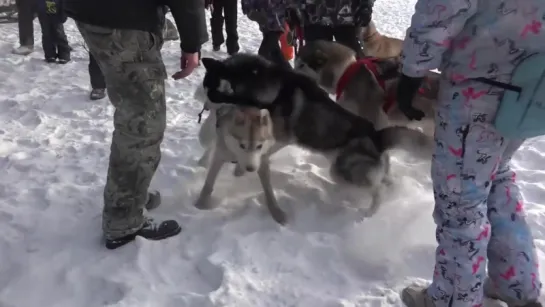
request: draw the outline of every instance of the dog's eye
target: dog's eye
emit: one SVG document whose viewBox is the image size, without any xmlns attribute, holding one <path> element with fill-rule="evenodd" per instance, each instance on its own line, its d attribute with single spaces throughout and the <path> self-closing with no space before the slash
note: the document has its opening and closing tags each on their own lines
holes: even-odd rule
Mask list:
<svg viewBox="0 0 545 307">
<path fill-rule="evenodd" d="M 263 146 L 264 145 L 260 144 L 256 146 L 257 151 L 258 150 L 261 150 Z"/>
<path fill-rule="evenodd" d="M 246 146 L 243 144 L 239 144 L 240 148 L 242 149 L 246 149 Z"/>
</svg>

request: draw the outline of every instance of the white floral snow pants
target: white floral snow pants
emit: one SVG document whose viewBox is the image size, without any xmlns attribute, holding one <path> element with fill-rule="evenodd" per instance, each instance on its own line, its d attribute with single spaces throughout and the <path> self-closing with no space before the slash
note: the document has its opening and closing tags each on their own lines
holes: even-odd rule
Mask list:
<svg viewBox="0 0 545 307">
<path fill-rule="evenodd" d="M 482 287 L 486 274 L 486 264 L 488 259 L 488 274 L 502 296 L 522 301 L 534 300 L 539 296 L 541 285 L 538 274 L 538 265 L 531 233 L 523 213 L 523 201 L 516 183 L 515 173 L 509 167 L 511 157 L 525 140 L 508 140 L 499 135 L 492 125 L 502 90 L 474 81 L 468 81 L 454 86 L 447 82 L 442 83 L 436 118 L 435 140 L 436 148 L 432 164 L 432 175 L 435 199 L 434 219 L 437 225 L 436 236 L 438 244 L 433 282 L 427 292 L 435 301 L 437 307 L 481 306 L 483 294 Z"/>
</svg>

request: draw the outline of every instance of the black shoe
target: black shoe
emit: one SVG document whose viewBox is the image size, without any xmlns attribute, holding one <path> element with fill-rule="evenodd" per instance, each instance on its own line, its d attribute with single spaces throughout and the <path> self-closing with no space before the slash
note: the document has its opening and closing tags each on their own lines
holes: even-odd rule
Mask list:
<svg viewBox="0 0 545 307">
<path fill-rule="evenodd" d="M 147 217 L 142 227 L 138 231 L 133 234 L 128 235 L 121 238 L 110 240 L 107 239 L 105 244 L 106 248 L 111 249 L 115 249 L 120 247 L 134 240 L 138 236 L 142 237 L 149 240 L 155 240 L 153 241 L 162 240 L 174 236 L 180 233 L 182 229 L 180 225 L 174 220 L 169 220 L 157 223 Z"/>
<path fill-rule="evenodd" d="M 62 57 L 64 58 L 59 58 L 58 61 L 59 64 L 66 64 L 71 61 L 70 57 Z"/>
<path fill-rule="evenodd" d="M 56 58 L 54 57 L 47 57 L 49 58 L 45 58 L 45 61 L 48 63 L 56 63 Z"/>
<path fill-rule="evenodd" d="M 213 51 L 220 51 L 221 45 L 213 45 Z"/>
<path fill-rule="evenodd" d="M 99 89 L 92 89 L 91 93 L 90 94 L 90 99 L 93 100 L 99 100 L 105 98 L 106 94 L 106 93 L 105 89 L 101 89 L 103 88 Z"/>
<path fill-rule="evenodd" d="M 239 52 L 240 48 L 238 44 L 237 44 L 230 48 L 227 48 L 227 51 L 229 55 L 231 55 L 235 54 Z"/>
</svg>

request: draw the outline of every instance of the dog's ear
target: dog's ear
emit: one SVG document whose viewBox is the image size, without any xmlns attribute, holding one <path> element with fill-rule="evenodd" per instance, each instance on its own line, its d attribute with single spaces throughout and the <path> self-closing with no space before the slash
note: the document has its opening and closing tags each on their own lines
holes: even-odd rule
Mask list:
<svg viewBox="0 0 545 307">
<path fill-rule="evenodd" d="M 220 70 L 224 67 L 225 64 L 222 61 L 214 59 L 214 58 L 205 57 L 200 60 L 202 61 L 203 65 L 208 72 L 216 72 Z"/>
<path fill-rule="evenodd" d="M 235 108 L 234 111 L 234 121 L 235 125 L 239 126 L 243 126 L 245 123 L 246 117 L 245 110 L 241 108 Z"/>
<path fill-rule="evenodd" d="M 270 114 L 268 110 L 266 109 L 260 109 L 259 116 L 259 123 L 264 126 L 265 126 L 269 124 Z"/>
</svg>

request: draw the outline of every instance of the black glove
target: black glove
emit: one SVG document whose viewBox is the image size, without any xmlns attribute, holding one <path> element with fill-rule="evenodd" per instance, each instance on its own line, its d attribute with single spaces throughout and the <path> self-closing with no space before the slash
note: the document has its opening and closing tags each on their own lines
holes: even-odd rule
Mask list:
<svg viewBox="0 0 545 307">
<path fill-rule="evenodd" d="M 426 115 L 420 110 L 412 107 L 412 101 L 420 86 L 424 78 L 422 77 L 417 78 L 409 77 L 403 74 L 401 77 L 397 87 L 397 101 L 398 107 L 404 114 L 409 120 L 415 120 L 419 121 Z"/>
</svg>

